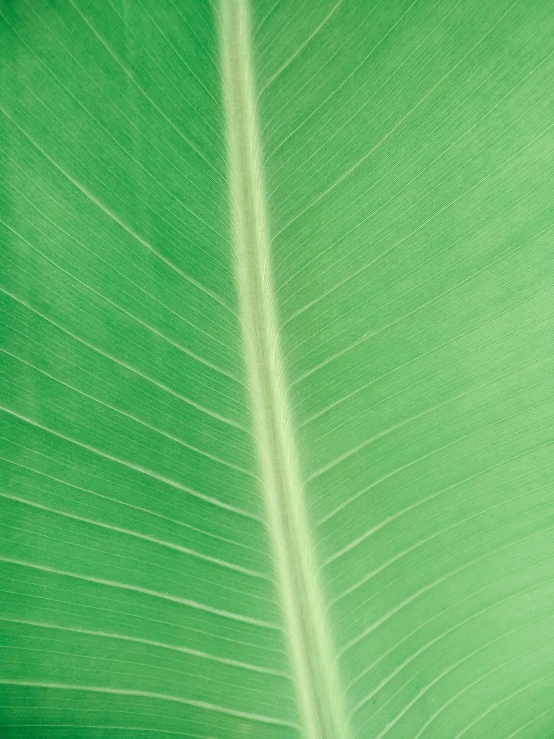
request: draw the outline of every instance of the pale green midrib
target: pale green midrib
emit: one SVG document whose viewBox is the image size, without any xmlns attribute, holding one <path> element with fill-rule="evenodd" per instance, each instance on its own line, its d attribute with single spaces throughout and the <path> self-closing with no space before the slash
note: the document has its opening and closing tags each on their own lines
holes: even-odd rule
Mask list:
<svg viewBox="0 0 554 739">
<path fill-rule="evenodd" d="M 315 566 L 311 536 L 306 517 L 285 384 L 281 367 L 278 332 L 274 306 L 274 295 L 270 273 L 269 242 L 251 56 L 248 0 L 220 0 L 220 27 L 229 156 L 230 186 L 236 255 L 236 267 L 251 400 L 268 522 L 272 543 L 285 626 L 298 701 L 306 736 L 310 739 L 347 739 L 350 735 L 343 707 L 335 656 L 325 619 L 325 610 Z"/>
</svg>

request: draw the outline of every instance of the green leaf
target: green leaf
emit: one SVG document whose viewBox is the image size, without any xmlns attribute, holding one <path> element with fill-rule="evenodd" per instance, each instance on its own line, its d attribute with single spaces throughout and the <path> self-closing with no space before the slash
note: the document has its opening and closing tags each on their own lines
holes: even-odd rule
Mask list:
<svg viewBox="0 0 554 739">
<path fill-rule="evenodd" d="M 554 733 L 554 248 L 553 6 L 538 0 L 316 0 L 133 0 L 4 0 L 1 4 L 1 355 L 0 734 L 11 739 L 135 739 L 139 737 L 362 739 L 546 739 Z"/>
</svg>

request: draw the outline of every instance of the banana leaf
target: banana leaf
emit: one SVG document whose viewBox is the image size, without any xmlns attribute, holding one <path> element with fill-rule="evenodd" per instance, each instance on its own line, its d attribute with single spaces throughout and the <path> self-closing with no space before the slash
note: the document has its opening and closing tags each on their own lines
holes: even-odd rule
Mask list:
<svg viewBox="0 0 554 739">
<path fill-rule="evenodd" d="M 4 0 L 0 1 L 0 369 L 0 735 L 8 739 L 240 739 L 552 739 L 554 732 L 554 5 L 545 0 Z"/>
</svg>

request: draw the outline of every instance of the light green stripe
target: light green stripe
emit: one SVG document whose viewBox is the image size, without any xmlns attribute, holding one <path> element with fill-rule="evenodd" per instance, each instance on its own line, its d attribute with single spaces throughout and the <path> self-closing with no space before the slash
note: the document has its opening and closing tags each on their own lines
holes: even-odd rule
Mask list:
<svg viewBox="0 0 554 739">
<path fill-rule="evenodd" d="M 246 0 L 221 0 L 221 35 L 230 173 L 230 183 L 236 256 L 236 266 L 253 414 L 268 518 L 299 705 L 307 737 L 311 739 L 346 739 L 350 734 L 343 707 L 335 656 L 324 615 L 325 609 L 315 566 L 314 553 L 304 503 L 281 355 L 271 271 L 269 227 L 265 199 L 261 148 L 259 139 L 250 36 L 249 9 Z"/>
</svg>

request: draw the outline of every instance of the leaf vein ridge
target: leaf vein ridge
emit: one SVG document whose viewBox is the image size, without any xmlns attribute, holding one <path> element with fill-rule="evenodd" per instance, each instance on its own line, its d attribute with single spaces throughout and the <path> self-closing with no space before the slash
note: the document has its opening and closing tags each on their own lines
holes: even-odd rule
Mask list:
<svg viewBox="0 0 554 739">
<path fill-rule="evenodd" d="M 271 271 L 270 237 L 262 165 L 263 159 L 256 108 L 259 98 L 256 94 L 252 59 L 248 0 L 222 0 L 219 5 L 223 84 L 228 138 L 230 197 L 238 290 L 254 432 L 257 443 L 261 483 L 282 611 L 283 630 L 287 638 L 297 700 L 307 739 L 348 739 L 350 735 L 330 632 L 318 577 L 310 528 L 307 519 L 279 339 L 279 330 Z"/>
</svg>

